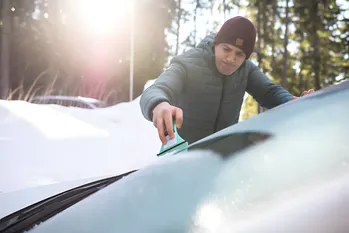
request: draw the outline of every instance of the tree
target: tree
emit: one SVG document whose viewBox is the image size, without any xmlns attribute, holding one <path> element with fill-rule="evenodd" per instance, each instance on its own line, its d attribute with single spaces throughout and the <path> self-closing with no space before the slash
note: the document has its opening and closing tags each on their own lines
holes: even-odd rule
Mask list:
<svg viewBox="0 0 349 233">
<path fill-rule="evenodd" d="M 295 0 L 296 26 L 297 24 L 296 39 L 300 45 L 300 63 L 302 64 L 300 74 L 305 81 L 307 87 L 311 86 L 316 88 L 317 90 L 329 85 L 336 83 L 340 79 L 339 77 L 345 77 L 345 55 L 347 50 L 345 50 L 346 42 L 345 36 L 341 36 L 341 32 L 345 27 L 341 20 L 338 20 L 343 10 L 338 6 L 337 1 L 333 0 L 329 1 L 305 1 Z"/>
<path fill-rule="evenodd" d="M 105 100 L 110 104 L 129 101 L 130 39 L 130 29 L 127 18 L 116 26 L 109 34 L 95 34 L 89 27 L 85 27 L 79 17 L 79 8 L 74 1 L 63 0 L 59 1 L 49 0 L 36 1 L 32 0 L 12 0 L 12 6 L 15 10 L 11 16 L 14 23 L 11 53 L 11 64 L 10 68 L 11 80 L 10 86 L 13 91 L 11 98 L 15 99 L 23 97 L 23 93 L 31 93 L 27 97 L 34 95 L 59 94 L 68 95 L 82 95 Z M 160 1 L 137 1 L 135 7 L 135 37 L 134 98 L 140 95 L 147 80 L 155 78 L 162 70 L 166 62 L 169 53 L 169 49 L 166 39 L 165 30 L 170 28 L 175 15 L 175 0 L 162 0 Z"/>
<path fill-rule="evenodd" d="M 2 21 L 1 30 L 1 45 L 0 52 L 1 50 L 0 65 L 0 71 L 1 69 L 0 78 L 0 98 L 5 99 L 7 98 L 8 94 L 10 75 L 9 67 L 10 65 L 10 51 L 9 49 L 11 45 L 11 30 L 10 1 L 8 0 L 3 0 L 1 6 L 1 12 L 2 18 L 1 23 Z"/>
</svg>

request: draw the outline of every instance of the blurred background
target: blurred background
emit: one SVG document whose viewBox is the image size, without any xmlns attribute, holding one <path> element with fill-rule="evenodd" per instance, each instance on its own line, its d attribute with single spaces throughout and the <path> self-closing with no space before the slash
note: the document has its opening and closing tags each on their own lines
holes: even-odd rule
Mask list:
<svg viewBox="0 0 349 233">
<path fill-rule="evenodd" d="M 29 101 L 37 96 L 57 95 L 90 97 L 111 105 L 130 101 L 141 95 L 147 81 L 155 79 L 164 69 L 172 57 L 193 47 L 209 33 L 217 31 L 223 22 L 233 16 L 240 15 L 250 18 L 254 22 L 258 32 L 258 37 L 252 59 L 274 82 L 282 85 L 294 95 L 298 96 L 305 90 L 312 88 L 318 90 L 327 86 L 338 83 L 349 77 L 349 1 L 343 0 L 192 0 L 0 0 L 1 7 L 0 30 L 1 53 L 0 68 L 1 99 Z M 246 119 L 259 113 L 258 104 L 247 94 L 243 108 L 242 119 Z"/>
</svg>

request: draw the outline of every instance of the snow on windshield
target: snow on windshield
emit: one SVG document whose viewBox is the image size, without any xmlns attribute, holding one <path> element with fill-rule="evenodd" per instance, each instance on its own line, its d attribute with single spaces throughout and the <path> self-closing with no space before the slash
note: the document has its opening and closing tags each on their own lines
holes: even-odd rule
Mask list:
<svg viewBox="0 0 349 233">
<path fill-rule="evenodd" d="M 307 221 L 307 219 L 336 218 L 341 221 L 344 208 L 349 207 L 345 204 L 349 194 L 349 146 L 347 139 L 349 128 L 345 115 L 336 114 L 336 120 L 333 124 L 320 127 L 312 127 L 309 122 L 296 121 L 303 127 L 295 129 L 292 121 L 283 123 L 288 134 L 282 134 L 225 159 L 210 151 L 195 151 L 162 158 L 158 162 L 117 182 L 75 205 L 35 228 L 33 233 L 50 232 L 146 232 L 230 232 L 234 230 L 243 232 L 254 224 L 270 223 L 269 227 L 276 223 L 288 225 L 288 229 L 294 229 L 291 224 L 308 224 L 310 228 L 305 227 L 301 229 L 318 229 L 317 221 Z M 330 201 L 334 202 L 329 210 L 334 216 L 323 216 L 324 212 L 316 210 Z M 299 212 L 308 205 L 312 207 L 306 209 L 301 218 L 296 217 Z M 344 226 L 332 219 L 333 229 Z M 327 121 L 327 115 L 317 117 L 320 122 Z M 349 111 L 333 105 L 332 110 Z M 283 221 L 293 215 L 293 221 Z M 310 116 L 317 113 L 311 111 Z"/>
</svg>

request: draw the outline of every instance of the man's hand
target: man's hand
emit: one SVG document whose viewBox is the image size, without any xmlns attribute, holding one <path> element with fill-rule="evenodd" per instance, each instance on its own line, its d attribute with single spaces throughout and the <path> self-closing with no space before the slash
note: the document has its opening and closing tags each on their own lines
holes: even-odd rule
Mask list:
<svg viewBox="0 0 349 233">
<path fill-rule="evenodd" d="M 173 119 L 175 116 L 177 128 L 181 128 L 183 120 L 183 114 L 182 109 L 173 106 L 166 102 L 163 102 L 159 104 L 153 109 L 153 123 L 154 125 L 158 130 L 159 137 L 164 146 L 166 144 L 165 131 L 165 127 L 171 139 L 175 138 L 174 137 L 173 124 Z"/>
<path fill-rule="evenodd" d="M 303 96 L 310 94 L 314 92 L 314 89 L 310 89 L 306 91 L 305 91 L 300 95 Z M 298 98 L 300 97 L 293 96 L 292 100 L 293 98 L 293 100 Z"/>
<path fill-rule="evenodd" d="M 308 90 L 303 92 L 301 95 L 302 96 L 310 94 L 314 92 L 314 89 L 310 89 Z"/>
</svg>

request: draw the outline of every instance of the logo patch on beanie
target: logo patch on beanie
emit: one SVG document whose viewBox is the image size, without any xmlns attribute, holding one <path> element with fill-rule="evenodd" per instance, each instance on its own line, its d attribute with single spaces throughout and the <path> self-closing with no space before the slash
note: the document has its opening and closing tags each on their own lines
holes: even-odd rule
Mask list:
<svg viewBox="0 0 349 233">
<path fill-rule="evenodd" d="M 237 38 L 236 41 L 236 45 L 238 46 L 242 46 L 244 42 L 244 40 L 240 38 Z"/>
</svg>

